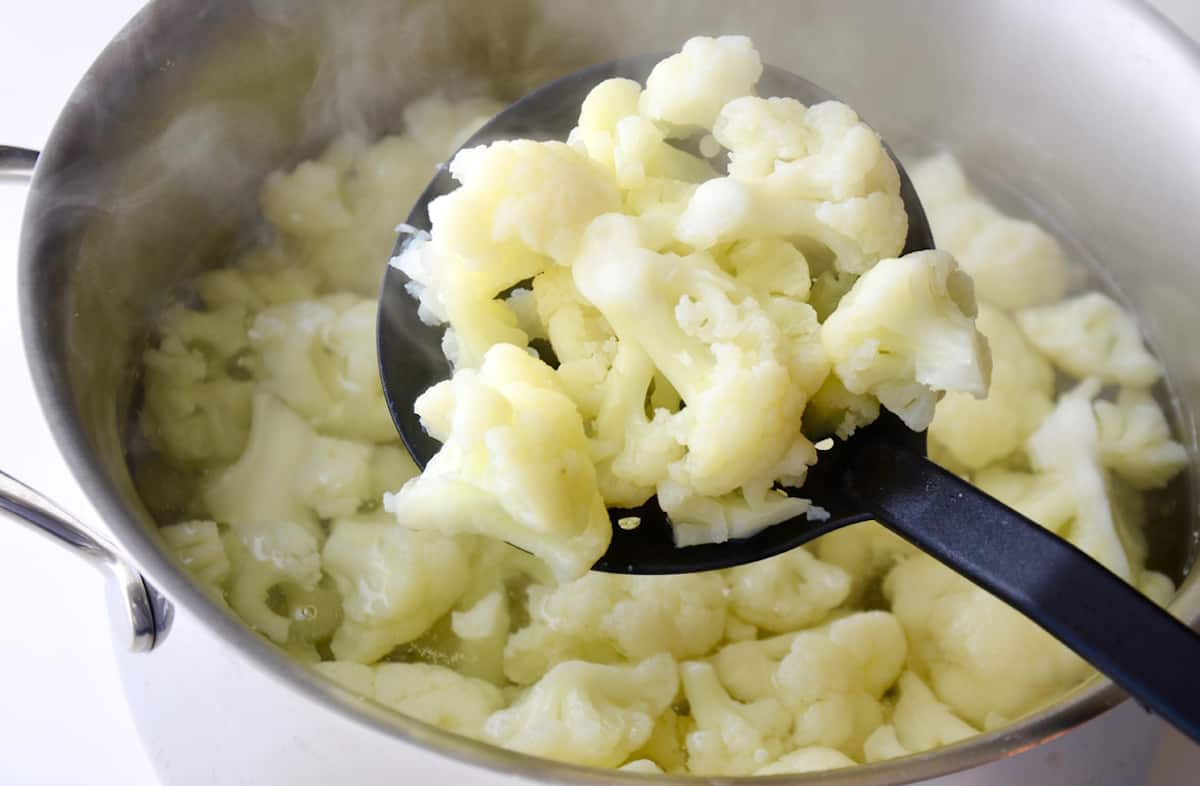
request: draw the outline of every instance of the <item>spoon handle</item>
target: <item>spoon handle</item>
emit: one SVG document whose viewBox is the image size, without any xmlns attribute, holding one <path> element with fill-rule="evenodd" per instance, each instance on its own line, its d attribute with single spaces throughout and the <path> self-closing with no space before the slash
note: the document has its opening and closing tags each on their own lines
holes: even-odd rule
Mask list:
<svg viewBox="0 0 1200 786">
<path fill-rule="evenodd" d="M 928 460 L 896 446 L 878 443 L 864 446 L 852 459 L 846 481 L 864 504 L 885 526 L 1018 610 L 1084 658 L 1149 709 L 1200 743 L 1200 636 L 1076 547 Z"/>
</svg>

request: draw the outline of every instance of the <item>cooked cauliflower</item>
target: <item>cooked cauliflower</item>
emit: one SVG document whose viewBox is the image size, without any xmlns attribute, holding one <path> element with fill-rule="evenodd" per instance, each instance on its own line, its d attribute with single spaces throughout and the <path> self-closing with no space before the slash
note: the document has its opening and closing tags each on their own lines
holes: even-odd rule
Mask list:
<svg viewBox="0 0 1200 786">
<path fill-rule="evenodd" d="M 383 663 L 375 666 L 339 661 L 328 661 L 313 665 L 315 669 L 346 689 L 419 720 L 465 736 L 481 738 L 487 718 L 505 705 L 503 694 L 496 686 L 482 680 L 465 677 L 451 669 L 436 665 L 420 663 Z"/>
<path fill-rule="evenodd" d="M 269 393 L 259 392 L 254 396 L 251 432 L 244 451 L 237 461 L 211 476 L 206 483 L 204 501 L 213 519 L 235 527 L 272 522 L 287 522 L 302 525 L 314 535 L 318 530 L 315 512 L 297 496 L 297 479 L 318 436 L 307 421 Z"/>
<path fill-rule="evenodd" d="M 789 712 L 778 700 L 768 697 L 745 703 L 733 699 L 722 685 L 713 666 L 707 662 L 694 661 L 681 664 L 680 671 L 684 691 L 696 729 L 685 736 L 689 771 L 714 775 L 732 775 L 749 774 L 776 760 L 787 747 L 792 720 Z"/>
<path fill-rule="evenodd" d="M 964 392 L 949 392 L 937 405 L 928 433 L 931 454 L 938 458 L 943 451 L 952 463 L 968 470 L 977 470 L 1007 458 L 1019 450 L 1051 409 L 1054 393 L 1054 373 L 1048 362 L 1029 346 L 1016 324 L 1000 310 L 987 304 L 980 304 L 976 326 L 988 341 L 992 362 L 991 384 L 986 397 L 981 399 Z"/>
<path fill-rule="evenodd" d="M 159 528 L 159 533 L 170 551 L 193 577 L 211 594 L 220 598 L 223 586 L 230 574 L 231 565 L 223 544 L 217 524 L 211 521 L 188 521 Z"/>
<path fill-rule="evenodd" d="M 416 532 L 397 526 L 391 517 L 379 514 L 335 520 L 321 555 L 321 564 L 335 582 L 343 598 L 344 620 L 334 635 L 331 647 L 336 659 L 370 664 L 399 645 L 417 638 L 449 611 L 465 590 L 469 580 L 471 549 L 463 540 L 449 538 L 434 532 Z"/>
<path fill-rule="evenodd" d="M 1188 463 L 1187 449 L 1171 438 L 1169 425 L 1161 408 L 1151 395 L 1139 390 L 1126 388 L 1121 390 L 1115 403 L 1098 399 L 1093 406 L 1097 422 L 1101 462 L 1129 484 L 1138 489 L 1161 488 Z"/>
<path fill-rule="evenodd" d="M 680 684 L 676 662 L 668 654 L 660 654 L 628 666 L 614 666 L 572 661 L 557 665 L 507 709 L 495 713 L 487 720 L 484 731 L 488 740 L 520 752 L 567 760 L 589 766 L 616 767 L 648 740 L 658 718 L 673 701 Z"/>
<path fill-rule="evenodd" d="M 840 751 L 830 748 L 814 746 L 799 749 L 783 756 L 771 764 L 754 771 L 754 775 L 763 775 L 816 772 L 853 766 L 858 763 Z"/>
<path fill-rule="evenodd" d="M 904 666 L 907 649 L 903 630 L 890 613 L 873 611 L 849 615 L 818 629 L 807 630 L 766 639 L 739 642 L 723 647 L 711 658 L 721 681 L 732 696 L 742 701 L 778 700 L 792 713 L 790 738 L 798 746 L 834 747 L 850 755 L 860 755 L 863 741 L 884 720 L 880 699 L 895 680 Z"/>
<path fill-rule="evenodd" d="M 938 699 L 965 721 L 979 728 L 997 728 L 1040 706 L 1049 697 L 1058 695 L 1080 683 L 1091 671 L 1085 662 L 1028 619 L 926 555 L 914 555 L 900 562 L 886 577 L 884 591 L 893 613 L 900 623 L 911 646 L 910 668 L 929 682 Z"/>
<path fill-rule="evenodd" d="M 1073 543 L 1126 581 L 1134 581 L 1140 560 L 1131 556 L 1145 549 L 1136 540 L 1136 529 L 1124 520 L 1126 511 L 1118 504 L 1111 481 L 1102 465 L 1098 429 L 1091 401 L 1098 386 L 1086 382 L 1060 398 L 1037 432 L 1030 437 L 1026 447 L 1033 470 L 1059 478 L 1061 485 L 1060 493 L 1068 495 L 1074 501 L 1074 514 L 1065 535 Z"/>
<path fill-rule="evenodd" d="M 229 267 L 199 274 L 186 301 L 163 312 L 145 356 L 143 430 L 158 456 L 136 457 L 133 470 L 149 506 L 175 524 L 162 529 L 164 542 L 207 589 L 283 650 L 360 695 L 445 729 L 541 756 L 637 771 L 717 775 L 808 772 L 921 752 L 1009 722 L 1077 684 L 1090 669 L 1031 623 L 873 522 L 853 525 L 763 563 L 700 575 L 652 577 L 584 573 L 608 542 L 608 507 L 635 507 L 655 495 L 672 516 L 677 544 L 723 541 L 817 509 L 782 489 L 800 484 L 826 436 L 846 437 L 878 416 L 881 397 L 920 426 L 933 411 L 929 449 L 938 461 L 1096 556 L 1162 605 L 1175 593 L 1170 578 L 1147 569 L 1142 491 L 1166 484 L 1187 459 L 1149 389 L 1159 372 L 1128 317 L 1110 302 L 1085 297 L 1057 305 L 1071 276 L 1060 246 L 1038 227 L 1005 217 L 974 193 L 954 161 L 942 157 L 913 170 L 939 240 L 976 278 L 978 325 L 960 272 L 940 253 L 896 260 L 907 233 L 896 168 L 877 137 L 848 107 L 753 96 L 759 59 L 744 38 L 691 41 L 647 85 L 612 79 L 590 93 L 566 145 L 514 142 L 467 151 L 451 164 L 464 186 L 436 205 L 433 235 L 417 235 L 399 260 L 426 321 L 447 326 L 443 347 L 459 374 L 420 399 L 420 417 L 444 449 L 424 477 L 396 440 L 378 385 L 372 296 L 397 226 L 431 173 L 496 106 L 485 101 L 418 100 L 405 111 L 407 133 L 368 145 L 347 136 L 316 160 L 270 178 L 260 195 L 271 238 Z M 1061 396 L 1045 356 L 1066 372 L 1121 384 L 1118 392 L 1091 381 Z M 975 400 L 987 378 L 981 333 L 991 341 L 995 368 L 988 398 Z M 691 132 L 702 134 L 698 157 L 675 146 Z"/>
<path fill-rule="evenodd" d="M 269 603 L 269 594 L 274 589 L 296 589 L 302 592 L 314 592 L 322 577 L 319 541 L 307 527 L 288 521 L 265 521 L 261 523 L 242 524 L 226 536 L 226 550 L 230 555 L 234 575 L 229 596 L 230 604 L 244 620 L 279 644 L 287 641 L 293 620 L 273 609 Z"/>
<path fill-rule="evenodd" d="M 581 658 L 597 661 L 639 660 L 665 651 L 680 660 L 703 655 L 721 640 L 726 624 L 726 584 L 719 573 L 658 576 L 623 575 L 593 572 L 577 580 L 554 587 L 534 583 L 527 589 L 529 623 L 510 637 L 505 652 L 505 673 L 515 682 L 528 685 L 560 661 Z"/>
<path fill-rule="evenodd" d="M 695 126 L 711 130 L 722 107 L 738 97 L 749 95 L 762 74 L 762 62 L 750 39 L 744 36 L 723 36 L 718 38 L 694 37 L 686 42 L 680 53 L 670 56 L 656 65 L 647 79 L 646 88 L 639 100 L 641 112 L 649 118 L 676 126 Z"/>
<path fill-rule="evenodd" d="M 726 573 L 730 589 L 730 607 L 740 618 L 767 631 L 779 633 L 806 627 L 819 621 L 846 599 L 851 587 L 851 577 L 839 567 L 820 561 L 802 547 L 783 554 L 755 563 L 734 568 Z"/>
<path fill-rule="evenodd" d="M 609 518 L 600 494 L 578 410 L 564 393 L 551 367 L 514 346 L 501 344 L 490 349 L 479 371 L 465 369 L 421 395 L 416 407 L 428 430 L 445 443 L 421 474 L 384 499 L 384 506 L 403 526 L 419 530 L 433 529 L 445 533 L 477 533 L 499 538 L 542 557 L 562 581 L 583 575 L 604 552 L 612 536 Z"/>
<path fill-rule="evenodd" d="M 951 253 L 973 280 L 978 300 L 1011 310 L 1058 301 L 1065 294 L 1072 278 L 1072 270 L 1059 243 L 1038 225 L 1006 216 L 976 194 L 954 156 L 942 153 L 907 169 L 921 199 L 938 247 Z"/>
<path fill-rule="evenodd" d="M 583 296 L 603 314 L 621 342 L 633 342 L 642 348 L 686 402 L 686 408 L 672 417 L 677 441 L 687 449 L 683 457 L 664 468 L 665 475 L 702 496 L 721 496 L 751 482 L 767 487 L 782 471 L 791 476 L 803 476 L 809 456 L 795 454 L 808 444 L 798 429 L 805 398 L 800 381 L 793 381 L 783 355 L 783 336 L 756 298 L 705 254 L 685 257 L 648 251 L 641 243 L 639 223 L 630 217 L 611 215 L 594 221 L 585 234 L 582 249 L 573 266 L 575 282 Z"/>
<path fill-rule="evenodd" d="M 852 583 L 844 603 L 850 608 L 862 608 L 867 590 L 877 587 L 879 581 L 901 558 L 918 553 L 918 549 L 878 523 L 871 521 L 865 521 L 836 530 L 817 539 L 811 548 L 822 562 L 839 567 L 851 578 Z"/>
<path fill-rule="evenodd" d="M 942 252 L 928 251 L 882 261 L 860 278 L 821 327 L 821 339 L 834 364 L 834 371 L 850 393 L 873 395 L 914 430 L 924 430 L 933 418 L 935 405 L 944 391 L 960 391 L 981 399 L 987 394 L 991 365 L 987 344 L 974 325 L 976 306 L 970 278 L 958 269 L 952 257 Z"/>
<path fill-rule="evenodd" d="M 1106 382 L 1134 387 L 1149 387 L 1161 377 L 1159 362 L 1148 352 L 1133 317 L 1109 297 L 1099 292 L 1090 292 L 1065 301 L 1023 310 L 1016 317 L 1027 338 L 1060 368 L 1080 379 L 1094 377 Z"/>
<path fill-rule="evenodd" d="M 752 94 L 763 67 L 751 43 L 743 37 L 696 38 L 655 68 L 645 87 L 626 79 L 607 80 L 590 91 L 566 144 L 515 140 L 459 152 L 449 169 L 462 185 L 430 205 L 431 232 L 413 239 L 394 262 L 406 275 L 425 322 L 447 325 L 443 349 L 457 370 L 478 368 L 498 344 L 526 348 L 534 337 L 548 341 L 560 388 L 578 411 L 601 499 L 608 506 L 637 507 L 654 495 L 671 520 L 678 546 L 740 538 L 790 518 L 823 516 L 807 500 L 781 492 L 780 486 L 799 487 L 818 454 L 801 430 L 804 408 L 828 379 L 831 365 L 817 312 L 807 301 L 812 291 L 809 255 L 833 270 L 857 276 L 902 249 L 908 228 L 896 168 L 877 134 L 837 101 L 808 107 L 789 99 L 761 99 Z M 577 573 L 598 554 L 561 540 L 584 525 L 570 525 L 541 540 L 539 550 L 557 549 L 558 570 Z M 731 153 L 727 176 L 668 141 L 695 129 L 708 132 L 705 155 L 714 160 L 722 147 Z M 494 518 L 496 489 L 478 488 L 479 496 L 459 502 L 456 517 Z M 430 393 L 422 414 L 432 433 L 438 430 L 433 410 L 454 408 L 444 388 Z M 870 400 L 847 398 L 849 424 L 861 422 Z M 504 294 L 531 279 L 530 288 Z"/>
<path fill-rule="evenodd" d="M 144 408 L 140 418 L 143 432 L 168 460 L 177 465 L 208 467 L 235 460 L 244 448 L 250 427 L 253 383 L 230 376 L 230 368 L 246 345 L 244 308 L 235 306 L 203 313 L 177 307 L 165 312 L 159 328 L 162 336 L 157 346 L 144 352 Z"/>
<path fill-rule="evenodd" d="M 379 379 L 374 334 L 377 312 L 377 302 L 342 294 L 270 307 L 258 313 L 249 332 L 250 341 L 258 356 L 260 384 L 314 424 L 317 430 L 331 436 L 370 442 L 390 442 L 396 439 L 395 429 L 385 404 Z"/>
<path fill-rule="evenodd" d="M 965 722 L 936 697 L 926 684 L 913 672 L 906 672 L 899 677 L 899 697 L 893 710 L 889 724 L 879 727 L 867 740 L 864 746 L 866 760 L 872 762 L 919 753 L 956 742 L 979 733 L 978 729 Z"/>
</svg>

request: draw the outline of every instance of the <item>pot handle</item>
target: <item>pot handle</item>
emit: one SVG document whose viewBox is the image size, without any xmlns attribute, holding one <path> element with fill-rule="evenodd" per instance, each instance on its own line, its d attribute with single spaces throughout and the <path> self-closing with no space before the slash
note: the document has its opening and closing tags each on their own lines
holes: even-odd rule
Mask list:
<svg viewBox="0 0 1200 786">
<path fill-rule="evenodd" d="M 19 179 L 27 179 L 32 177 L 34 166 L 39 155 L 37 151 L 24 148 L 0 145 L 0 177 L 9 177 Z"/>
<path fill-rule="evenodd" d="M 79 521 L 41 494 L 0 470 L 0 511 L 51 538 L 109 574 L 109 605 L 112 619 L 124 619 L 130 636 L 126 645 L 134 652 L 149 652 L 161 638 L 160 631 L 166 631 L 172 611 L 170 604 L 149 586 L 140 575 L 118 553 L 112 545 L 90 531 Z M 0 145 L 0 178 L 31 179 L 38 154 L 36 150 Z"/>
<path fill-rule="evenodd" d="M 54 540 L 109 574 L 109 602 L 112 619 L 125 619 L 129 633 L 128 647 L 135 652 L 146 652 L 152 649 L 159 638 L 159 629 L 166 630 L 172 609 L 165 599 L 151 589 L 138 572 L 125 562 L 112 545 L 90 531 L 79 521 L 47 498 L 0 470 L 0 511 Z"/>
</svg>

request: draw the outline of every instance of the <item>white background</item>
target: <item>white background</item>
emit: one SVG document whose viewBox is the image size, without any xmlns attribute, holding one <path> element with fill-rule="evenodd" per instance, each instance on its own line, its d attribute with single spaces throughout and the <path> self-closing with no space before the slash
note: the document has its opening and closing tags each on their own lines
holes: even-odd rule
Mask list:
<svg viewBox="0 0 1200 786">
<path fill-rule="evenodd" d="M 0 518 L 0 740 L 0 785 L 93 783 L 152 786 L 158 783 L 137 740 L 116 674 L 100 576 L 41 537 Z M 133 0 L 0 0 L 0 144 L 40 148 L 69 92 L 104 45 L 143 3 Z M 69 474 L 42 419 L 27 372 L 20 341 L 14 284 L 17 242 L 25 189 L 0 179 L 0 466 L 95 525 L 99 521 Z M 1161 748 L 1146 786 L 1184 786 L 1200 779 L 1200 753 L 1175 733 L 1164 729 Z M 1200 0 L 1155 0 L 1195 37 L 1200 38 Z"/>
</svg>

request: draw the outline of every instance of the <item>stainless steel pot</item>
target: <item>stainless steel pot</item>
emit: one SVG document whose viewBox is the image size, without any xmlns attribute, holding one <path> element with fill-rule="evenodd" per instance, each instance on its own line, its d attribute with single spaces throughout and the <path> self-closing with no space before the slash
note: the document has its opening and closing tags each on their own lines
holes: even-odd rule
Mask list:
<svg viewBox="0 0 1200 786">
<path fill-rule="evenodd" d="M 1195 299 L 1200 292 L 1200 222 L 1194 220 L 1200 189 L 1200 52 L 1156 14 L 1133 0 L 1007 0 L 1003 3 L 760 0 L 755 3 L 532 0 L 480 3 L 469 0 L 358 0 L 336 4 L 157 0 L 133 21 L 90 70 L 65 108 L 35 172 L 22 237 L 19 288 L 27 352 L 45 412 L 70 466 L 119 540 L 115 548 L 81 534 L 82 526 L 8 477 L 0 476 L 2 505 L 115 569 L 133 647 L 155 652 L 121 660 L 127 686 L 140 705 L 137 721 L 168 783 L 382 783 L 431 771 L 432 751 L 455 760 L 438 765 L 438 778 L 495 783 L 500 774 L 570 783 L 637 783 L 643 778 L 549 763 L 465 740 L 389 713 L 332 687 L 289 660 L 207 599 L 164 552 L 129 476 L 125 453 L 138 382 L 136 362 L 147 322 L 175 282 L 223 257 L 253 231 L 255 184 L 270 170 L 311 155 L 342 128 L 377 134 L 395 129 L 403 102 L 432 90 L 519 92 L 585 63 L 674 46 L 695 33 L 743 32 L 753 36 L 768 60 L 807 76 L 858 108 L 901 151 L 946 146 L 991 175 L 996 196 L 1018 211 L 1040 207 L 1135 307 L 1166 366 L 1184 438 L 1195 453 L 1194 413 L 1200 406 L 1200 359 L 1191 346 Z M 1033 757 L 1057 757 L 1062 741 L 1043 744 L 1122 700 L 1113 685 L 1097 679 L 1063 701 L 1009 728 L 910 759 L 811 777 L 814 784 L 896 784 L 926 779 L 1000 759 L 955 783 L 1011 783 Z M 1162 510 L 1149 531 L 1154 566 L 1182 580 L 1194 560 L 1198 531 L 1191 477 L 1174 511 Z M 1200 587 L 1194 577 L 1185 581 L 1171 609 L 1189 622 L 1200 622 Z M 176 655 L 202 642 L 221 654 L 184 672 Z M 1144 740 L 1125 740 L 1117 752 L 1131 760 L 1145 753 Z M 1113 761 L 1089 754 L 1093 745 L 1060 766 Z M 164 723 L 185 713 L 190 725 Z"/>
</svg>

